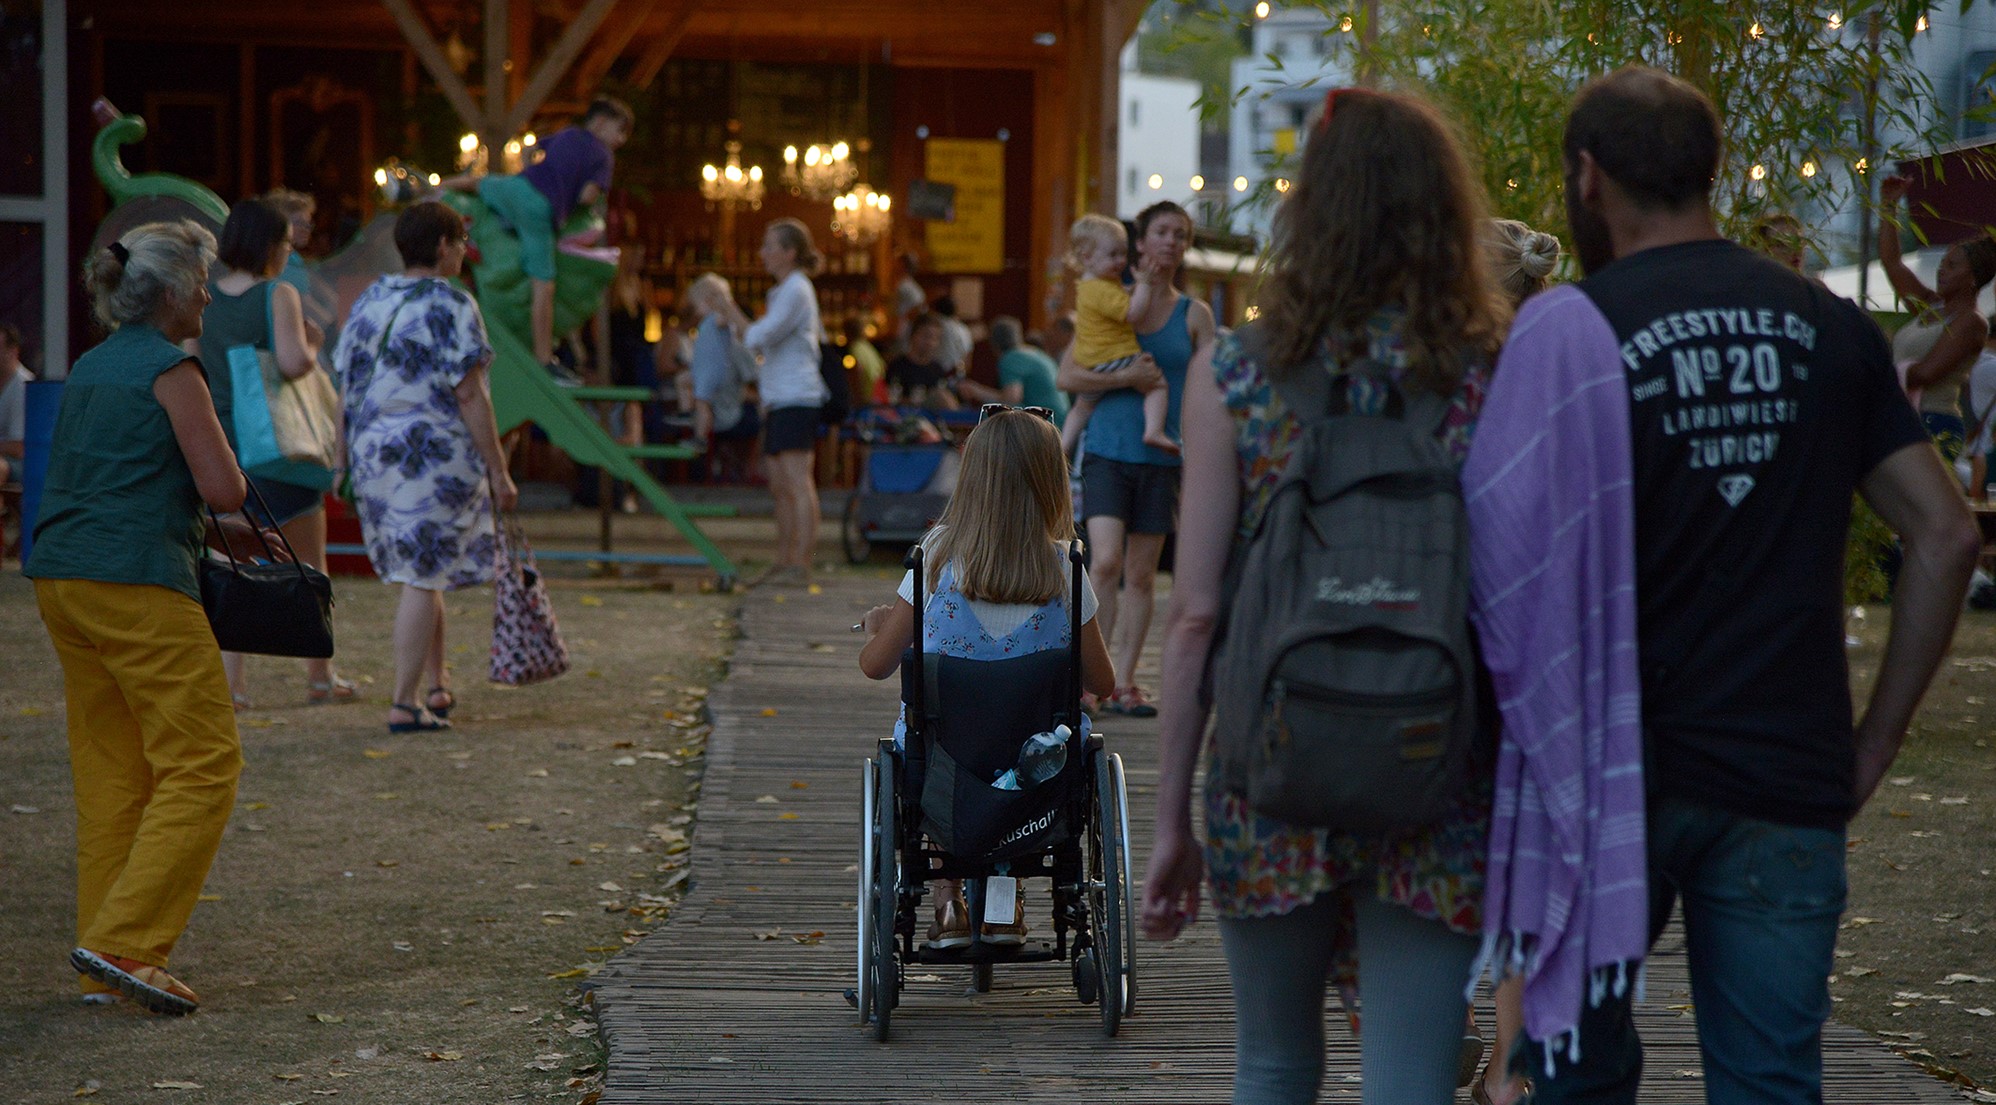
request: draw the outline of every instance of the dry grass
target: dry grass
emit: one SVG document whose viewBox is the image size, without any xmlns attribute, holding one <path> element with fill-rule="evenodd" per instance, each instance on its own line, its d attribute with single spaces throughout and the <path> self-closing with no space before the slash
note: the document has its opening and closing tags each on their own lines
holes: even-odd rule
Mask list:
<svg viewBox="0 0 1996 1105">
<path fill-rule="evenodd" d="M 1886 785 L 1850 828 L 1850 897 L 1833 988 L 1837 1018 L 1878 1035 L 1943 1078 L 1996 1089 L 1996 899 L 1996 691 L 1996 613 L 1967 611 L 1953 648 L 1928 696 Z M 1852 651 L 1853 676 L 1861 701 L 1876 670 L 1890 611 L 1874 606 L 1857 632 L 1863 643 Z M 1947 980 L 1964 974 L 1982 981 Z"/>
<path fill-rule="evenodd" d="M 58 669 L 34 610 L 31 587 L 11 566 L 0 578 L 0 635 L 8 662 L 0 689 L 0 926 L 0 1099 L 8 1103 L 95 1101 L 464 1103 L 586 1099 L 602 1059 L 592 1023 L 578 1003 L 578 977 L 665 919 L 685 846 L 667 838 L 690 817 L 704 738 L 700 702 L 732 635 L 732 597 L 558 582 L 554 600 L 576 663 L 572 673 L 545 686 L 503 691 L 483 683 L 491 592 L 463 591 L 448 598 L 450 648 L 462 699 L 452 733 L 393 736 L 384 731 L 393 591 L 370 581 L 339 581 L 340 667 L 368 680 L 363 704 L 306 709 L 302 671 L 294 661 L 253 660 L 254 710 L 241 716 L 246 765 L 235 816 L 172 969 L 203 995 L 200 1013 L 173 1021 L 126 1008 L 82 1007 L 66 954 L 73 941 L 74 819 Z M 199 1084 L 199 1090 L 155 1090 L 163 1081 Z"/>
</svg>

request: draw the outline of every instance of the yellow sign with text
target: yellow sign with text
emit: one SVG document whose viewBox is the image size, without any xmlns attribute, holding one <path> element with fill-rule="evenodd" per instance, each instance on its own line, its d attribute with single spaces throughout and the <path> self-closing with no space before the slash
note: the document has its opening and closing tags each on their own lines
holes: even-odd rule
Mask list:
<svg viewBox="0 0 1996 1105">
<path fill-rule="evenodd" d="M 932 222 L 926 226 L 931 269 L 938 272 L 1000 273 L 1004 262 L 1004 141 L 975 139 L 929 139 L 926 144 L 925 179 L 956 186 L 954 222 Z"/>
</svg>

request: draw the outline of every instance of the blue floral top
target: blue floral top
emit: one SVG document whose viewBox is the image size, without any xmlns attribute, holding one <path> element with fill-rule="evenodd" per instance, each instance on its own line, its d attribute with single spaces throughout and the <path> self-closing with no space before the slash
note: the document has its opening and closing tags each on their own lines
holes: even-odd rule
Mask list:
<svg viewBox="0 0 1996 1105">
<path fill-rule="evenodd" d="M 492 578 L 495 538 L 488 474 L 460 412 L 455 387 L 493 356 L 481 315 L 472 297 L 442 279 L 396 276 L 380 278 L 355 302 L 334 353 L 334 370 L 343 394 L 350 468 L 370 560 L 381 580 L 443 591 L 487 582 Z"/>
</svg>

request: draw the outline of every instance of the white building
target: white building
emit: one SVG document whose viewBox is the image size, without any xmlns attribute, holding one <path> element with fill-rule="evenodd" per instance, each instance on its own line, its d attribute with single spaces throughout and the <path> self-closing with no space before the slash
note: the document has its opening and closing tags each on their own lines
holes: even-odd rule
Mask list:
<svg viewBox="0 0 1996 1105">
<path fill-rule="evenodd" d="M 1963 13 L 1956 4 L 1940 4 L 1928 15 L 1925 28 L 1913 40 L 1912 64 L 1933 88 L 1934 102 L 1921 112 L 1920 125 L 1939 129 L 1938 148 L 1996 135 L 1996 115 L 1986 119 L 1967 118 L 1977 107 L 1987 107 L 1996 97 L 1996 82 L 1983 79 L 1996 60 L 1996 5 L 1976 4 Z M 1853 265 L 1863 243 L 1862 222 L 1867 207 L 1849 195 L 1837 204 L 1804 209 L 1797 213 L 1814 229 L 1819 251 L 1833 267 Z M 1889 149 L 1915 143 L 1910 131 L 1890 125 L 1894 111 L 1880 109 L 1880 146 Z M 1852 18 L 1837 29 L 1847 46 L 1862 50 L 1865 34 L 1864 21 Z M 1891 308 L 1891 292 L 1874 277 L 1870 282 L 1871 306 Z M 1845 166 L 1824 166 L 1839 179 L 1849 179 Z M 1870 174 L 1873 188 L 1883 173 L 1875 171 Z M 1889 171 L 1892 166 L 1884 163 L 1877 168 Z M 1870 255 L 1877 256 L 1874 241 Z"/>
<path fill-rule="evenodd" d="M 1189 206 L 1195 190 L 1194 180 L 1199 171 L 1200 122 L 1198 81 L 1139 73 L 1135 38 L 1121 54 L 1120 130 L 1118 138 L 1117 217 L 1129 219 L 1154 202 L 1167 199 Z"/>
<path fill-rule="evenodd" d="M 1278 8 L 1253 23 L 1249 53 L 1234 61 L 1229 83 L 1239 92 L 1232 107 L 1229 134 L 1229 180 L 1209 182 L 1206 198 L 1215 205 L 1240 203 L 1266 184 L 1292 172 L 1309 126 L 1315 122 L 1327 91 L 1352 82 L 1351 34 L 1324 12 L 1315 9 L 1293 10 Z M 1273 207 L 1265 204 L 1240 211 L 1230 222 L 1233 229 L 1266 236 Z"/>
</svg>

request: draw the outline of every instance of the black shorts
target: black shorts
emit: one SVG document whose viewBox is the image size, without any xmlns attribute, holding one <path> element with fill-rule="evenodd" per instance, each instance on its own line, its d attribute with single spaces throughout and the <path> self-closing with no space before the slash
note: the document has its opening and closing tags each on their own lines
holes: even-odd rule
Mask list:
<svg viewBox="0 0 1996 1105">
<path fill-rule="evenodd" d="M 821 421 L 821 408 L 817 406 L 803 407 L 785 407 L 768 410 L 764 420 L 764 454 L 771 455 L 814 448 Z"/>
<path fill-rule="evenodd" d="M 324 491 L 253 475 L 249 479 L 269 509 L 267 514 L 258 508 L 256 494 L 246 498 L 244 512 L 257 520 L 260 525 L 278 528 L 323 507 Z"/>
<path fill-rule="evenodd" d="M 1102 516 L 1119 518 L 1126 523 L 1126 533 L 1163 535 L 1175 533 L 1181 470 L 1175 466 L 1121 462 L 1098 456 L 1088 456 L 1084 459 L 1081 477 L 1084 519 Z"/>
</svg>

